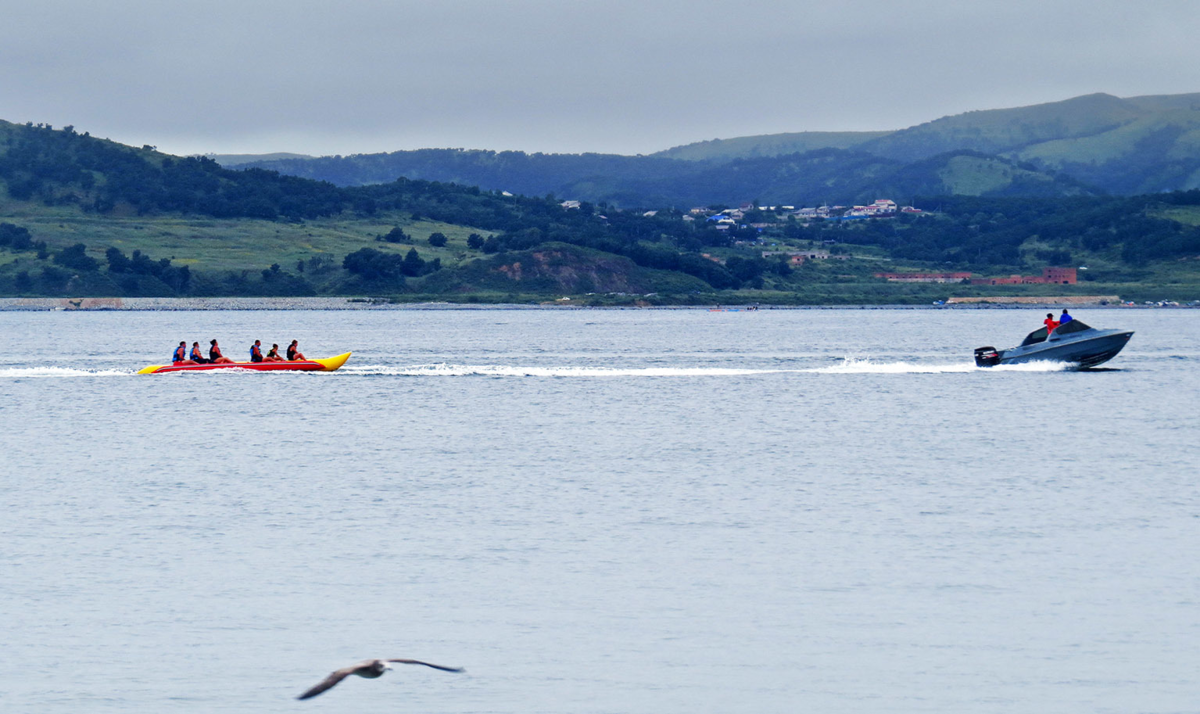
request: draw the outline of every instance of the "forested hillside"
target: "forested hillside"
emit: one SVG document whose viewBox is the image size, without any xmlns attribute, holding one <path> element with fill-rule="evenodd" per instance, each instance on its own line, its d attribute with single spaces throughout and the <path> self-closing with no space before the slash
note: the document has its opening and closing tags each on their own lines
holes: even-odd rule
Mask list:
<svg viewBox="0 0 1200 714">
<path fill-rule="evenodd" d="M 867 199 L 908 188 L 919 211 L 854 221 L 835 212 L 823 221 L 804 217 L 770 200 L 738 209 L 678 210 L 629 211 L 608 203 L 571 202 L 410 178 L 352 188 L 256 169 L 234 172 L 207 159 L 174 157 L 94 138 L 66 127 L 0 125 L 0 295 L 385 295 L 509 301 L 587 294 L 590 300 L 849 302 L 921 301 L 946 294 L 944 286 L 895 286 L 875 278 L 876 271 L 954 269 L 1001 276 L 1053 266 L 1089 266 L 1078 289 L 1153 296 L 1169 288 L 1173 297 L 1200 298 L 1200 191 L 1120 198 L 1087 195 L 1086 187 L 987 154 L 959 151 L 905 164 L 859 152 L 828 149 L 772 159 L 741 159 L 724 165 L 657 159 L 698 169 L 687 180 L 724 190 L 746 185 L 770 199 L 776 182 L 793 181 Z M 648 177 L 638 191 L 663 190 Z M 846 175 L 871 176 L 869 184 L 846 180 Z M 955 287 L 987 295 L 990 287 Z M 830 258 L 796 262 L 797 254 Z M 970 191 L 988 196 L 950 196 Z"/>
<path fill-rule="evenodd" d="M 1097 94 L 1036 106 L 967 112 L 896 131 L 866 132 L 805 132 L 714 140 L 675 147 L 650 156 L 556 155 L 438 149 L 311 159 L 238 159 L 240 166 L 254 166 L 347 186 L 386 182 L 402 177 L 454 182 L 531 195 L 547 194 L 632 207 L 729 203 L 755 199 L 792 204 L 857 201 L 872 193 L 918 194 L 935 193 L 976 196 L 1109 194 L 1128 195 L 1200 188 L 1200 94 L 1126 98 Z M 948 172 L 937 164 L 945 156 L 986 154 L 988 161 L 960 162 Z M 813 175 L 796 169 L 819 161 L 826 165 Z M 1015 167 L 1006 171 L 997 161 Z"/>
<path fill-rule="evenodd" d="M 1062 196 L 1095 193 L 1093 189 L 1079 181 L 1039 171 L 1036 167 L 982 154 L 968 166 L 955 158 L 968 152 L 956 152 L 907 164 L 860 151 L 825 148 L 798 154 L 717 161 L 686 161 L 675 159 L 588 154 L 580 155 L 554 155 L 436 149 L 380 154 L 252 162 L 243 165 L 350 186 L 382 183 L 401 177 L 450 182 L 527 195 L 546 195 L 633 208 L 735 204 L 750 200 L 798 205 L 862 202 L 882 193 L 904 196 L 933 194 Z"/>
<path fill-rule="evenodd" d="M 678 146 L 650 155 L 655 157 L 699 161 L 728 161 L 741 158 L 759 158 L 809 152 L 827 148 L 852 149 L 868 141 L 888 135 L 889 131 L 862 132 L 801 132 L 711 140 Z"/>
</svg>

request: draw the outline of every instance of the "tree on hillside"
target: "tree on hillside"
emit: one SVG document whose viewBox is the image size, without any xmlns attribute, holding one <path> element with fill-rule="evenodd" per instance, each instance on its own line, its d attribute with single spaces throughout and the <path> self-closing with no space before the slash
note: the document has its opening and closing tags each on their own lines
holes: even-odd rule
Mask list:
<svg viewBox="0 0 1200 714">
<path fill-rule="evenodd" d="M 425 261 L 421 259 L 417 250 L 413 247 L 405 256 L 403 260 L 402 269 L 405 275 L 416 277 L 422 275 L 425 265 Z"/>
<path fill-rule="evenodd" d="M 428 241 L 429 244 L 434 247 L 444 247 L 447 243 L 447 238 L 442 232 L 434 232 L 429 236 Z"/>
<path fill-rule="evenodd" d="M 119 249 L 115 247 L 109 247 L 106 251 L 106 257 L 108 264 L 108 271 L 111 273 L 126 273 L 132 271 L 132 263 L 126 255 Z"/>
<path fill-rule="evenodd" d="M 346 256 L 343 261 L 343 267 L 351 273 L 367 280 L 391 280 L 401 277 L 404 272 L 404 259 L 397 255 L 370 248 L 363 248 Z"/>
<path fill-rule="evenodd" d="M 98 270 L 99 266 L 98 262 L 93 258 L 86 254 L 86 245 L 82 243 L 78 243 L 68 248 L 63 249 L 56 254 L 53 260 L 54 263 L 77 270 L 90 272 Z"/>
<path fill-rule="evenodd" d="M 383 235 L 377 236 L 376 240 L 380 242 L 397 243 L 409 243 L 412 241 L 400 226 L 394 226 L 387 234 Z"/>
<path fill-rule="evenodd" d="M 0 246 L 7 246 L 14 252 L 19 252 L 31 250 L 34 246 L 31 235 L 27 228 L 8 223 L 0 223 Z"/>
<path fill-rule="evenodd" d="M 483 248 L 485 241 L 478 233 L 472 233 L 468 236 L 467 243 L 468 248 L 475 250 L 479 250 Z"/>
</svg>

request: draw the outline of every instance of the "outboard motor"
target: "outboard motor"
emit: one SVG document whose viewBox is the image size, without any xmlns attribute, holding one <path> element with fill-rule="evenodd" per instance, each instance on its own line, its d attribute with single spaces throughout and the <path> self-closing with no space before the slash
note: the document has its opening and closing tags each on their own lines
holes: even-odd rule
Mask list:
<svg viewBox="0 0 1200 714">
<path fill-rule="evenodd" d="M 998 365 L 1001 360 L 1000 354 L 993 346 L 987 346 L 974 349 L 974 356 L 976 367 L 988 367 Z"/>
</svg>

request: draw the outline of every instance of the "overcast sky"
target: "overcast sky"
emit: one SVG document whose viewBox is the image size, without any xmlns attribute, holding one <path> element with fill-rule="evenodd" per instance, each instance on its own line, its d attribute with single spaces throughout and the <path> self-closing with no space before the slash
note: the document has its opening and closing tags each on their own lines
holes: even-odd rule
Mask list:
<svg viewBox="0 0 1200 714">
<path fill-rule="evenodd" d="M 286 1 L 163 0 L 0 0 L 0 119 L 65 125 L 134 145 L 151 144 L 171 153 L 366 153 L 428 147 L 457 147 L 556 152 L 646 153 L 697 140 L 807 130 L 897 129 L 962 111 L 1034 104 L 1100 91 L 1122 96 L 1200 92 L 1200 1 L 1036 0 L 859 0 L 829 2 L 560 0 Z"/>
</svg>

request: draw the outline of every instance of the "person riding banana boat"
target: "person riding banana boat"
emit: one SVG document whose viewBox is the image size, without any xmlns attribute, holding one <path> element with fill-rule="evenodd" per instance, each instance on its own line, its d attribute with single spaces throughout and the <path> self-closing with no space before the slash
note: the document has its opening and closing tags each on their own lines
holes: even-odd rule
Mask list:
<svg viewBox="0 0 1200 714">
<path fill-rule="evenodd" d="M 217 368 L 227 367 L 261 371 L 336 371 L 352 356 L 349 352 L 329 358 L 309 359 L 298 350 L 298 340 L 292 340 L 286 351 L 287 359 L 280 355 L 280 348 L 276 342 L 264 356 L 261 340 L 255 340 L 249 351 L 249 362 L 237 362 L 223 355 L 217 340 L 212 339 L 207 359 L 203 355 L 198 342 L 193 342 L 190 354 L 187 349 L 187 342 L 182 340 L 173 351 L 168 365 L 151 365 L 140 370 L 138 374 L 149 374 L 182 371 L 205 371 Z"/>
</svg>

